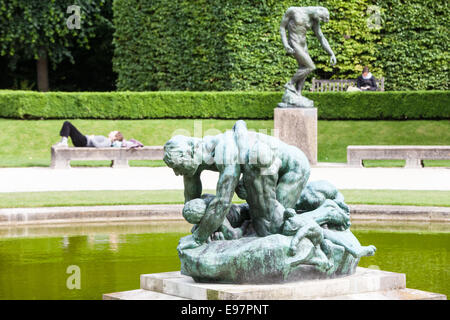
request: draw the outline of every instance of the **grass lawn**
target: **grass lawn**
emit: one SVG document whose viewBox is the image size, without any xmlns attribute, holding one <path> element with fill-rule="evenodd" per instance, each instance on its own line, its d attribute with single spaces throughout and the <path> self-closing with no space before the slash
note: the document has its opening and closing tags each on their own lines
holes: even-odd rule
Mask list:
<svg viewBox="0 0 450 320">
<path fill-rule="evenodd" d="M 450 145 L 450 121 L 408 120 L 410 121 L 318 121 L 318 162 L 346 162 L 346 146 L 351 145 Z M 0 130 L 2 137 L 0 145 L 0 167 L 49 166 L 50 162 L 50 146 L 59 141 L 59 132 L 63 120 L 22 120 L 0 119 Z M 140 141 L 145 145 L 162 145 L 175 134 L 193 135 L 199 137 L 205 135 L 213 135 L 232 128 L 235 120 L 230 120 L 156 119 L 154 120 L 73 120 L 72 123 L 84 133 L 106 135 L 113 130 L 119 130 L 123 132 L 126 138 L 134 138 Z M 272 135 L 273 120 L 247 120 L 247 128 Z M 402 166 L 403 161 L 367 161 L 367 166 Z M 73 161 L 71 165 L 108 166 L 110 161 Z M 129 161 L 132 166 L 159 166 L 164 165 L 163 161 Z M 450 166 L 450 161 L 425 161 L 426 166 Z"/>
<path fill-rule="evenodd" d="M 154 191 L 84 191 L 62 192 L 38 192 L 16 193 L 0 193 L 0 208 L 27 207 L 77 206 L 110 205 L 171 204 L 182 204 L 184 201 L 183 190 L 156 190 Z M 344 195 L 347 203 L 352 204 L 373 204 L 396 205 L 435 206 L 450 206 L 450 191 L 420 191 L 398 190 L 340 190 Z M 232 200 L 237 203 L 244 202 L 235 196 Z M 216 193 L 212 190 L 205 190 L 204 193 Z"/>
</svg>

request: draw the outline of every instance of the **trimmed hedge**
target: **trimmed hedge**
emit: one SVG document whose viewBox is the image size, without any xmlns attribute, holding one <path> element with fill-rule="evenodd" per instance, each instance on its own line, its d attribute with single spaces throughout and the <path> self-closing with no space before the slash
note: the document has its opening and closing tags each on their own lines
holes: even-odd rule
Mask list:
<svg viewBox="0 0 450 320">
<path fill-rule="evenodd" d="M 45 93 L 26 91 L 0 91 L 0 117 L 8 118 L 27 119 L 39 118 L 50 119 L 71 119 L 75 118 L 98 119 L 125 119 L 182 118 L 267 119 L 273 118 L 273 109 L 281 100 L 282 93 L 278 92 L 115 92 L 104 93 L 100 92 L 51 92 Z M 450 96 L 448 91 L 407 91 L 405 92 L 343 92 L 305 93 L 306 96 L 314 100 L 317 107 L 319 119 L 336 119 L 347 120 L 370 119 L 374 120 L 391 119 L 450 119 Z"/>
</svg>

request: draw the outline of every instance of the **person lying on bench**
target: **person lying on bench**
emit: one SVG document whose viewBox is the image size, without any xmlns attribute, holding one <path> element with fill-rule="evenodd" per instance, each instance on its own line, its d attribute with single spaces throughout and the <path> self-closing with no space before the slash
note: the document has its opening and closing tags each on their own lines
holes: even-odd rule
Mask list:
<svg viewBox="0 0 450 320">
<path fill-rule="evenodd" d="M 73 124 L 68 121 L 65 121 L 60 131 L 61 141 L 53 146 L 56 147 L 68 147 L 68 137 L 70 137 L 74 146 L 77 147 L 94 147 L 98 148 L 107 147 L 121 147 L 124 141 L 124 137 L 120 131 L 113 131 L 109 133 L 108 137 L 100 135 L 85 135 L 80 132 Z"/>
</svg>

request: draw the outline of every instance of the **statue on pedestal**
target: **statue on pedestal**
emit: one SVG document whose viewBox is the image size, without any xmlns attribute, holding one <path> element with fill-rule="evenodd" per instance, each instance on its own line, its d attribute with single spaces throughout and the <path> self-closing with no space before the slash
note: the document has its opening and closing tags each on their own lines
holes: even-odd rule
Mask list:
<svg viewBox="0 0 450 320">
<path fill-rule="evenodd" d="M 325 51 L 331 56 L 330 61 L 332 65 L 336 65 L 336 58 L 320 28 L 320 22 L 329 22 L 329 13 L 326 8 L 316 6 L 314 7 L 292 7 L 288 8 L 281 22 L 280 28 L 280 32 L 283 45 L 287 53 L 297 60 L 299 68 L 288 83 L 284 86 L 286 90 L 282 98 L 282 102 L 278 104 L 278 107 L 285 108 L 291 107 L 308 108 L 314 107 L 313 101 L 301 95 L 302 90 L 307 76 L 316 68 L 308 53 L 306 39 L 307 30 L 312 29 Z M 286 29 L 288 32 L 288 37 L 286 34 Z"/>
<path fill-rule="evenodd" d="M 360 257 L 375 254 L 375 246 L 362 246 L 350 231 L 350 213 L 342 195 L 333 185 L 325 181 L 308 182 L 310 171 L 309 163 L 301 150 L 265 134 L 248 131 L 244 121 L 238 120 L 230 131 L 214 136 L 207 136 L 202 139 L 182 136 L 174 136 L 164 145 L 164 161 L 178 175 L 183 175 L 185 186 L 185 203 L 183 215 L 187 221 L 193 224 L 192 235 L 181 238 L 177 248 L 181 263 L 181 273 L 192 277 L 199 282 L 236 283 L 271 283 L 295 280 L 327 278 L 352 274 L 355 270 Z M 219 171 L 216 195 L 203 195 L 200 175 L 203 170 Z M 247 202 L 239 205 L 231 203 L 234 194 Z"/>
</svg>

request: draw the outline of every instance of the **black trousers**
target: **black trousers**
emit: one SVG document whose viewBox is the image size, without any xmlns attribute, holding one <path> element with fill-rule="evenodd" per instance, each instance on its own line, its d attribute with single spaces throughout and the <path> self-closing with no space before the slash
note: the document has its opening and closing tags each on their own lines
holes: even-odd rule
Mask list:
<svg viewBox="0 0 450 320">
<path fill-rule="evenodd" d="M 70 137 L 74 146 L 79 147 L 86 147 L 87 144 L 87 140 L 86 136 L 81 133 L 77 128 L 68 121 L 65 121 L 61 129 L 60 134 L 61 137 Z"/>
</svg>

